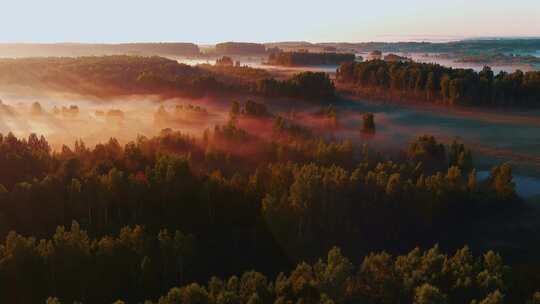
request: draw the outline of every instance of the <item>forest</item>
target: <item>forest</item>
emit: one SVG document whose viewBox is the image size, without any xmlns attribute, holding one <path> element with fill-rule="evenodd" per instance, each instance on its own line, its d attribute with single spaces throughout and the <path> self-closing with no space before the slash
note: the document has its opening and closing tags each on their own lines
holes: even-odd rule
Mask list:
<svg viewBox="0 0 540 304">
<path fill-rule="evenodd" d="M 219 43 L 215 45 L 215 52 L 220 55 L 258 55 L 265 54 L 266 50 L 265 45 L 256 43 L 234 42 L 225 42 L 223 43 Z"/>
<path fill-rule="evenodd" d="M 474 63 L 480 63 L 490 65 L 527 65 L 533 67 L 540 64 L 540 58 L 534 56 L 528 55 L 508 55 L 501 53 L 481 53 L 479 54 L 472 54 L 468 55 L 466 54 L 462 55 L 458 54 L 455 55 L 457 62 Z M 453 55 L 449 55 L 453 57 Z"/>
<path fill-rule="evenodd" d="M 11 57 L 15 58 L 22 57 L 64 57 L 87 56 L 120 55 L 122 54 L 141 55 L 149 56 L 154 55 L 197 56 L 201 55 L 198 45 L 191 43 L 179 43 L 131 43 L 109 44 L 71 43 L 0 43 L 0 57 Z"/>
<path fill-rule="evenodd" d="M 540 0 L 366 1 L 285 0 L 263 1 L 229 0 L 140 1 L 6 0 L 0 4 L 0 304 L 540 304 Z"/>
<path fill-rule="evenodd" d="M 275 79 L 264 70 L 243 66 L 224 67 L 207 65 L 193 66 L 178 63 L 177 61 L 155 56 L 151 57 L 120 55 L 116 56 L 99 56 L 70 58 L 66 57 L 0 59 L 0 86 L 21 88 L 30 87 L 34 90 L 65 92 L 104 98 L 140 94 L 155 94 L 164 97 L 193 97 L 216 96 L 255 95 L 318 100 L 335 96 L 335 89 L 328 75 L 321 72 L 300 72 L 286 79 Z"/>
<path fill-rule="evenodd" d="M 455 53 L 455 52 L 467 54 L 490 53 L 503 53 L 526 54 L 531 52 L 535 52 L 540 49 L 540 38 L 530 38 L 516 37 L 514 38 L 482 39 L 465 39 L 456 41 L 438 42 L 423 41 L 419 42 L 412 41 L 408 42 L 334 42 L 312 43 L 301 41 L 266 43 L 266 47 L 282 48 L 307 49 L 311 49 L 331 47 L 341 51 L 369 52 L 377 50 L 385 52 L 412 53 L 433 53 L 437 54 L 444 53 Z"/>
<path fill-rule="evenodd" d="M 336 74 L 336 79 L 348 90 L 356 94 L 380 98 L 403 99 L 414 101 L 422 101 L 436 103 L 493 107 L 507 106 L 524 107 L 537 107 L 540 100 L 540 72 L 536 71 L 523 72 L 519 70 L 509 73 L 502 71 L 495 75 L 493 71 L 487 66 L 479 72 L 469 69 L 450 68 L 435 64 L 420 63 L 408 61 L 390 62 L 378 60 L 356 63 L 345 63 L 340 66 Z"/>
<path fill-rule="evenodd" d="M 334 52 L 316 53 L 305 51 L 299 51 L 297 52 L 283 52 L 271 53 L 268 58 L 267 64 L 271 65 L 290 66 L 306 66 L 329 65 L 339 65 L 346 62 L 355 62 L 355 55 L 351 53 L 336 53 Z"/>
<path fill-rule="evenodd" d="M 290 118 L 271 113 L 264 104 L 249 100 L 244 103 L 232 102 L 227 123 L 207 129 L 200 138 L 167 128 L 154 137 L 141 136 L 123 146 L 114 138 L 90 148 L 80 141 L 53 152 L 45 137 L 33 134 L 26 138 L 18 138 L 11 133 L 0 136 L 0 230 L 3 242 L 0 248 L 0 302 L 7 303 L 111 303 L 118 300 L 128 303 L 174 303 L 484 303 L 538 303 L 538 265 L 520 257 L 511 264 L 504 263 L 502 255 L 478 245 L 471 232 L 510 216 L 529 212 L 515 192 L 511 166 L 504 163 L 494 167 L 486 180 L 477 178 L 471 151 L 461 143 L 442 144 L 430 135 L 420 136 L 397 154 L 382 153 L 367 146 L 358 147 L 349 142 L 321 136 Z M 531 239 L 527 232 L 492 228 L 490 233 L 480 237 L 506 240 Z M 272 136 L 261 136 L 244 125 L 251 122 L 270 124 Z M 374 132 L 373 115 L 366 113 L 364 129 Z M 324 107 L 320 114 L 334 120 L 336 114 L 332 107 Z M 176 110 L 206 112 L 203 108 L 187 105 Z M 527 256 L 534 256 L 539 251 L 530 245 Z"/>
</svg>

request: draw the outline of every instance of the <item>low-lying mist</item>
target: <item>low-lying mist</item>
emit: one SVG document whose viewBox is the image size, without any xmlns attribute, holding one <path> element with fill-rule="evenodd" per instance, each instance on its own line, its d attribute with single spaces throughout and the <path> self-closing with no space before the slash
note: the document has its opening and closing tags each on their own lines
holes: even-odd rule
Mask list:
<svg viewBox="0 0 540 304">
<path fill-rule="evenodd" d="M 269 115 L 265 117 L 242 116 L 237 122 L 237 127 L 246 132 L 253 138 L 268 141 L 274 137 L 274 117 L 281 116 L 308 130 L 315 139 L 321 137 L 340 141 L 349 139 L 357 148 L 365 144 L 379 151 L 403 152 L 411 141 L 423 134 L 428 134 L 447 144 L 456 139 L 471 148 L 476 156 L 474 161 L 480 168 L 487 169 L 495 163 L 510 161 L 515 167 L 516 173 L 537 176 L 540 172 L 540 156 L 537 151 L 538 123 L 534 116 L 521 115 L 509 113 L 478 113 L 472 110 L 457 112 L 423 111 L 392 106 L 377 106 L 373 104 L 347 101 L 336 103 L 332 110 L 336 113 L 329 115 L 329 106 L 297 100 L 257 99 L 268 107 Z M 73 147 L 76 140 L 82 140 L 89 148 L 114 138 L 121 144 L 136 140 L 138 136 L 153 137 L 168 128 L 201 140 L 205 131 L 214 132 L 215 126 L 226 126 L 230 119 L 231 102 L 235 100 L 244 103 L 250 98 L 208 98 L 200 99 L 178 98 L 164 99 L 158 96 L 142 95 L 113 99 L 102 99 L 31 91 L 27 94 L 4 91 L 0 96 L 0 133 L 6 134 L 11 132 L 18 137 L 26 137 L 32 133 L 45 136 L 54 151 L 60 151 L 63 145 Z M 260 155 L 261 147 L 255 139 L 241 145 L 223 145 L 218 147 L 239 156 Z M 376 133 L 364 134 L 360 131 L 364 112 L 375 112 Z"/>
<path fill-rule="evenodd" d="M 165 128 L 177 129 L 195 136 L 199 137 L 205 129 L 224 122 L 226 118 L 226 110 L 219 102 L 206 99 L 193 100 L 183 99 L 156 100 L 154 96 L 139 96 L 126 99 L 99 101 L 81 98 L 69 99 L 65 98 L 11 96 L 2 99 L 0 106 L 0 133 L 6 134 L 11 132 L 18 137 L 26 137 L 32 133 L 45 136 L 53 149 L 58 151 L 64 145 L 72 146 L 76 140 L 81 140 L 90 146 L 104 142 L 113 137 L 121 143 L 125 143 L 136 139 L 138 135 L 150 137 L 155 135 Z M 204 116 L 187 107 L 193 103 L 206 110 Z M 168 119 L 160 119 L 157 114 L 159 110 L 165 110 L 168 114 Z"/>
</svg>

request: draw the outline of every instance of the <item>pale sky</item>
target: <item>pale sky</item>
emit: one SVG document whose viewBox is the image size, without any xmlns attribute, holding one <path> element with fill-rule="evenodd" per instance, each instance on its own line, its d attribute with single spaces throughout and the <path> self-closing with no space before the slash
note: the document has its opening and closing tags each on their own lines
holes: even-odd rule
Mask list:
<svg viewBox="0 0 540 304">
<path fill-rule="evenodd" d="M 345 0 L 274 0 L 270 1 L 242 0 L 145 0 L 0 0 L 0 42 L 118 42 L 181 41 L 203 43 L 213 43 L 223 41 L 240 41 L 261 42 L 302 40 L 315 42 L 330 41 L 369 41 L 427 39 L 497 36 L 540 36 L 540 0 L 411 0 L 407 1 L 389 0 L 383 1 Z"/>
</svg>

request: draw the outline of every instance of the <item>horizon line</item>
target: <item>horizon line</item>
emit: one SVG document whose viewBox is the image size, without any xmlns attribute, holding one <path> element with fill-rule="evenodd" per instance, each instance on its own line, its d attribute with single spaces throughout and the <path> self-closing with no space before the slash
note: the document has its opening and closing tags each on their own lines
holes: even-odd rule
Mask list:
<svg viewBox="0 0 540 304">
<path fill-rule="evenodd" d="M 0 41 L 0 45 L 12 44 L 29 45 L 33 44 L 40 45 L 67 45 L 71 44 L 76 45 L 101 44 L 105 45 L 126 44 L 145 44 L 143 43 L 156 44 L 191 43 L 200 46 L 208 46 L 226 42 L 247 43 L 269 44 L 286 43 L 306 43 L 311 44 L 348 43 L 352 44 L 371 43 L 426 43 L 441 44 L 455 42 L 477 40 L 504 40 L 509 39 L 529 40 L 540 39 L 540 35 L 536 36 L 532 35 L 493 36 L 464 36 L 434 35 L 381 35 L 376 39 L 372 39 L 352 41 L 339 40 L 333 41 L 286 40 L 264 41 L 227 40 L 211 42 L 181 41 L 182 40 L 160 40 L 118 41 L 109 41 L 105 42 L 91 41 L 38 41 Z M 398 39 L 390 39 L 386 40 L 382 37 L 393 37 Z"/>
</svg>

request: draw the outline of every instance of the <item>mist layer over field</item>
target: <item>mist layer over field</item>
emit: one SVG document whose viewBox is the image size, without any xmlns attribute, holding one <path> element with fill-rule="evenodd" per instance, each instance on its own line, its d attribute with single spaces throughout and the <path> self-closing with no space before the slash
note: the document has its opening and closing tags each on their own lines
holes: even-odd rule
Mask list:
<svg viewBox="0 0 540 304">
<path fill-rule="evenodd" d="M 321 134 L 331 135 L 341 139 L 349 139 L 358 144 L 367 143 L 375 147 L 388 148 L 405 148 L 409 142 L 420 134 L 430 134 L 446 142 L 456 139 L 465 143 L 477 152 L 501 160 L 506 160 L 521 164 L 532 165 L 529 171 L 534 174 L 540 168 L 540 122 L 536 119 L 540 113 L 502 113 L 476 112 L 472 110 L 424 110 L 393 105 L 383 105 L 372 103 L 347 100 L 335 104 L 338 114 L 338 128 L 329 129 L 321 117 L 313 114 L 322 107 L 303 102 L 278 100 L 266 100 L 266 104 L 273 113 L 286 116 L 293 110 L 296 114 L 296 122 L 316 130 Z M 80 139 L 91 145 L 102 142 L 114 137 L 123 142 L 135 139 L 137 135 L 151 136 L 157 134 L 163 128 L 177 129 L 195 136 L 200 136 L 204 130 L 226 122 L 231 101 L 227 99 L 194 99 L 180 98 L 161 100 L 151 96 L 138 96 L 124 99 L 108 100 L 94 100 L 70 97 L 20 96 L 8 95 L 3 100 L 0 109 L 0 133 L 12 132 L 17 136 L 26 136 L 31 133 L 46 136 L 55 149 Z M 377 132 L 369 137 L 361 136 L 359 132 L 362 116 L 366 112 L 376 113 Z M 186 112 L 181 114 L 175 113 L 175 107 L 185 105 L 196 105 L 206 110 L 206 114 L 202 115 Z M 157 121 L 156 114 L 160 106 L 170 113 L 170 119 Z M 77 113 L 69 113 L 70 106 L 78 107 Z M 249 125 L 246 131 L 253 132 L 253 128 Z M 35 109 L 37 102 L 41 110 Z M 271 130 L 271 125 L 264 127 Z"/>
<path fill-rule="evenodd" d="M 524 197 L 534 197 L 540 195 L 540 123 L 538 119 L 540 115 L 537 111 L 521 112 L 492 112 L 467 109 L 452 109 L 428 108 L 420 109 L 389 104 L 386 105 L 359 101 L 347 101 L 337 105 L 338 113 L 342 113 L 340 121 L 344 128 L 342 136 L 351 138 L 356 141 L 367 142 L 371 147 L 386 148 L 406 147 L 409 142 L 420 134 L 429 134 L 434 136 L 439 140 L 448 144 L 454 140 L 463 143 L 472 150 L 475 166 L 480 170 L 484 170 L 484 177 L 492 166 L 504 162 L 509 162 L 512 166 L 515 177 L 517 191 Z M 355 137 L 354 129 L 358 127 L 360 117 L 358 113 L 371 112 L 375 113 L 377 130 L 374 135 L 367 137 Z"/>
<path fill-rule="evenodd" d="M 323 107 L 314 103 L 273 99 L 259 101 L 265 103 L 273 114 L 288 117 L 294 112 L 294 121 L 311 129 L 318 136 L 343 140 L 350 140 L 357 146 L 365 144 L 377 150 L 397 151 L 406 149 L 408 144 L 416 137 L 423 134 L 433 135 L 442 142 L 449 143 L 455 139 L 464 143 L 473 150 L 475 164 L 481 170 L 487 170 L 495 164 L 508 161 L 512 164 L 515 174 L 532 177 L 540 177 L 540 122 L 537 118 L 540 113 L 531 112 L 525 113 L 513 112 L 507 113 L 457 109 L 449 110 L 418 108 L 350 100 L 341 100 L 334 105 L 337 113 L 337 125 L 331 125 L 325 118 L 318 114 Z M 212 130 L 214 126 L 227 124 L 231 99 L 189 99 L 179 98 L 163 100 L 153 96 L 141 96 L 112 100 L 92 100 L 80 97 L 47 95 L 29 96 L 14 95 L 3 92 L 0 108 L 0 133 L 6 134 L 11 132 L 20 137 L 25 137 L 32 133 L 45 136 L 54 150 L 60 150 L 63 145 L 73 146 L 75 140 L 82 140 L 89 146 L 108 141 L 112 136 L 122 144 L 134 140 L 140 135 L 150 137 L 158 134 L 162 129 L 169 128 L 200 138 L 206 129 Z M 272 135 L 272 119 L 244 119 L 239 120 L 239 126 L 255 137 L 267 139 Z M 368 136 L 361 134 L 362 115 L 365 111 L 375 113 L 376 133 Z M 239 153 L 252 149 L 245 146 L 234 150 Z M 189 109 L 192 105 L 200 110 Z"/>
<path fill-rule="evenodd" d="M 227 119 L 221 116 L 222 110 L 217 104 L 211 105 L 209 101 L 204 99 L 196 100 L 171 99 L 158 101 L 152 96 L 140 96 L 127 99 L 100 101 L 90 100 L 81 98 L 71 99 L 43 97 L 31 97 L 12 96 L 4 98 L 0 107 L 0 133 L 6 134 L 10 132 L 19 137 L 25 137 L 32 133 L 45 136 L 54 150 L 58 150 L 64 145 L 72 146 L 75 140 L 81 140 L 91 146 L 106 141 L 112 137 L 123 143 L 136 139 L 138 135 L 151 136 L 158 134 L 160 130 L 167 128 L 180 129 L 185 132 L 198 136 L 207 128 Z M 191 102 L 209 109 L 209 114 L 202 117 L 192 117 L 188 115 L 175 115 L 167 121 L 156 120 L 156 112 L 161 107 L 173 114 L 177 105 L 186 105 Z"/>
<path fill-rule="evenodd" d="M 430 134 L 443 141 L 450 141 L 454 139 L 463 142 L 478 154 L 488 156 L 486 160 L 478 158 L 474 161 L 479 165 L 493 163 L 491 158 L 501 161 L 510 161 L 518 166 L 522 164 L 528 167 L 530 174 L 537 173 L 540 168 L 540 123 L 537 118 L 540 113 L 530 111 L 526 113 L 516 112 L 499 113 L 466 109 L 446 109 L 428 108 L 420 109 L 389 104 L 385 105 L 366 102 L 345 101 L 337 106 L 344 113 L 342 121 L 346 126 L 355 124 L 358 119 L 356 113 L 369 112 L 376 113 L 377 134 L 368 140 L 374 145 L 383 146 L 393 143 L 402 146 L 419 134 Z"/>
</svg>

